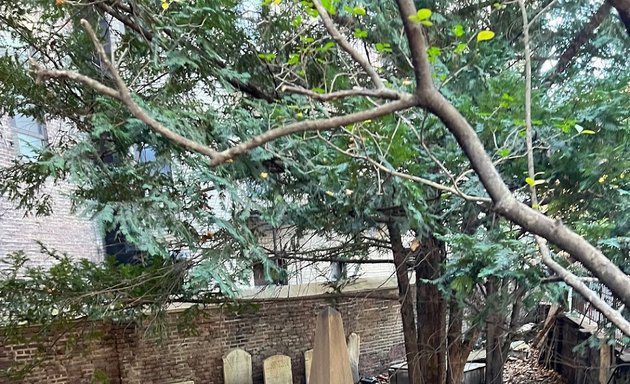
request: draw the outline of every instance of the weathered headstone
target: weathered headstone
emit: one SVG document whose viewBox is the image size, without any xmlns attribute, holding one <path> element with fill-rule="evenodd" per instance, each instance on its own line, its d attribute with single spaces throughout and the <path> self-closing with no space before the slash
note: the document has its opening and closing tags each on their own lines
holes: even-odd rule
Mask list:
<svg viewBox="0 0 630 384">
<path fill-rule="evenodd" d="M 264 384 L 293 384 L 292 373 L 291 360 L 289 356 L 281 355 L 274 355 L 264 360 L 263 364 Z"/>
<path fill-rule="evenodd" d="M 309 384 L 310 380 L 310 373 L 312 362 L 312 360 L 313 350 L 311 349 L 304 352 L 305 373 L 306 384 Z"/>
<path fill-rule="evenodd" d="M 347 345 L 350 363 L 350 367 L 352 372 L 353 383 L 358 383 L 360 379 L 359 372 L 359 367 L 360 345 L 360 336 L 353 332 L 348 337 Z"/>
<path fill-rule="evenodd" d="M 252 384 L 252 368 L 251 355 L 245 351 L 237 348 L 232 350 L 223 356 L 223 361 L 224 383 L 227 384 Z"/>
<path fill-rule="evenodd" d="M 314 341 L 313 358 L 310 374 L 310 380 L 309 384 L 353 384 L 352 374 L 348 352 L 343 327 L 342 319 L 339 312 L 328 306 L 318 314 Z"/>
</svg>

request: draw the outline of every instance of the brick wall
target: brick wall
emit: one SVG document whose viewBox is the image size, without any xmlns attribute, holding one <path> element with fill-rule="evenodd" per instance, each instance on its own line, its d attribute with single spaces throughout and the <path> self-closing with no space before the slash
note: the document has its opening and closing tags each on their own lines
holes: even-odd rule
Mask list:
<svg viewBox="0 0 630 384">
<path fill-rule="evenodd" d="M 40 253 L 39 240 L 48 247 L 77 257 L 90 259 L 96 261 L 102 259 L 102 240 L 93 223 L 86 218 L 82 218 L 72 213 L 69 195 L 73 187 L 67 183 L 60 183 L 56 185 L 49 184 L 45 189 L 44 193 L 51 195 L 53 214 L 45 217 L 24 216 L 24 211 L 16 209 L 14 203 L 0 196 L 0 257 L 4 257 L 9 253 L 22 250 L 27 254 L 35 265 L 50 266 L 53 261 L 47 256 Z M 0 167 L 6 167 L 12 164 L 18 153 L 17 137 L 8 117 L 0 115 Z M 47 127 L 49 141 L 53 142 L 64 132 L 62 123 L 49 123 Z"/>
<path fill-rule="evenodd" d="M 166 334 L 160 340 L 143 337 L 144 331 L 129 324 L 113 326 L 99 326 L 104 336 L 98 339 L 80 339 L 70 353 L 65 351 L 67 336 L 54 348 L 48 349 L 45 361 L 20 383 L 91 383 L 95 377 L 108 376 L 108 383 L 142 384 L 146 383 L 171 384 L 189 380 L 197 384 L 202 383 L 215 384 L 222 383 L 222 355 L 233 348 L 241 348 L 252 354 L 254 383 L 262 383 L 262 361 L 273 354 L 287 354 L 292 360 L 294 383 L 304 383 L 304 370 L 303 351 L 312 348 L 317 313 L 329 303 L 327 297 L 318 297 L 254 303 L 238 314 L 228 308 L 214 308 L 206 310 L 203 317 L 198 317 L 195 333 L 181 330 L 175 325 L 183 319 L 180 313 L 170 313 Z M 367 294 L 365 298 L 340 298 L 335 305 L 342 314 L 346 336 L 353 331 L 361 336 L 360 372 L 366 376 L 384 371 L 391 361 L 402 358 L 404 349 L 398 302 L 394 300 L 369 298 Z M 29 359 L 37 351 L 31 346 L 0 346 L 0 368 L 5 368 L 17 360 Z M 0 380 L 2 384 L 10 382 Z"/>
</svg>

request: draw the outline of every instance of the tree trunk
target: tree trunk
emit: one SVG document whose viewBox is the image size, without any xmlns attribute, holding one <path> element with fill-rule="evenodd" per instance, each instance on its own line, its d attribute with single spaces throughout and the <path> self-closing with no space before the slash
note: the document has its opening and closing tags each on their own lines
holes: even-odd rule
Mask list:
<svg viewBox="0 0 630 384">
<path fill-rule="evenodd" d="M 502 384 L 502 372 L 505 360 L 502 338 L 504 326 L 504 312 L 500 308 L 496 308 L 496 296 L 498 293 L 498 287 L 499 283 L 497 277 L 490 277 L 486 284 L 486 301 L 490 307 L 488 317 L 486 323 L 486 377 L 485 384 Z"/>
<path fill-rule="evenodd" d="M 479 323 L 473 324 L 464 335 L 463 328 L 463 323 L 464 313 L 463 308 L 453 295 L 449 303 L 449 323 L 447 335 L 448 346 L 447 344 L 448 362 L 446 384 L 462 384 L 464 381 L 464 368 L 475 341 L 479 334 Z"/>
<path fill-rule="evenodd" d="M 598 28 L 609 13 L 612 6 L 609 1 L 604 1 L 589 21 L 577 35 L 573 39 L 569 45 L 560 57 L 557 64 L 555 75 L 564 72 L 582 47 L 588 43 L 595 30 Z"/>
<path fill-rule="evenodd" d="M 463 312 L 463 308 L 459 306 L 456 300 L 452 299 L 449 304 L 449 325 L 447 335 L 448 366 L 447 373 L 447 384 L 462 384 L 464 379 L 464 369 L 467 358 L 470 351 L 466 351 L 463 347 L 462 342 Z"/>
<path fill-rule="evenodd" d="M 401 315 L 406 353 L 406 359 L 408 364 L 409 384 L 425 384 L 421 381 L 420 374 L 420 368 L 417 338 L 417 332 L 414 313 L 414 309 L 413 296 L 410 288 L 407 264 L 407 252 L 403 246 L 399 226 L 395 223 L 391 222 L 387 224 L 390 241 L 392 247 L 394 263 L 396 270 L 396 275 L 398 284 Z"/>
<path fill-rule="evenodd" d="M 630 36 L 630 0 L 610 0 L 610 2 L 617 11 L 621 20 L 623 23 L 629 36 Z"/>
<path fill-rule="evenodd" d="M 420 246 L 420 251 L 416 257 L 417 262 L 415 266 L 416 276 L 416 310 L 418 322 L 418 345 L 420 361 L 420 374 L 422 378 L 421 383 L 426 384 L 443 384 L 446 380 L 446 356 L 445 352 L 446 332 L 446 310 L 445 301 L 439 291 L 437 285 L 426 281 L 436 279 L 440 276 L 442 263 L 445 259 L 445 244 L 432 236 L 428 236 Z"/>
</svg>

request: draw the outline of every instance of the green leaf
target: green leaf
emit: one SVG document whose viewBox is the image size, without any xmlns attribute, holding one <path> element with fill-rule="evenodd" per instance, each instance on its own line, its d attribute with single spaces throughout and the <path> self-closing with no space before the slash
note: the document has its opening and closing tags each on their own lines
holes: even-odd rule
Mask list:
<svg viewBox="0 0 630 384">
<path fill-rule="evenodd" d="M 441 49 L 438 47 L 430 47 L 427 51 L 429 62 L 434 63 L 441 53 Z"/>
<path fill-rule="evenodd" d="M 428 20 L 424 20 L 420 22 L 422 24 L 426 26 L 431 26 L 434 24 L 430 21 Z"/>
<path fill-rule="evenodd" d="M 259 53 L 257 56 L 263 60 L 268 61 L 272 61 L 275 59 L 276 55 L 277 54 L 271 53 Z"/>
<path fill-rule="evenodd" d="M 293 53 L 289 55 L 289 60 L 288 58 L 287 64 L 292 65 L 297 64 L 299 61 L 299 54 L 295 53 Z"/>
<path fill-rule="evenodd" d="M 535 186 L 538 185 L 543 184 L 546 182 L 543 180 L 535 180 L 530 177 L 527 177 L 525 180 L 526 183 L 531 186 Z"/>
<path fill-rule="evenodd" d="M 467 46 L 467 44 L 462 42 L 463 43 L 459 43 L 456 48 L 455 48 L 453 52 L 456 54 L 460 54 L 464 52 L 466 50 Z"/>
<path fill-rule="evenodd" d="M 331 41 L 328 41 L 324 46 L 319 49 L 320 50 L 318 51 L 325 52 L 335 47 L 335 43 Z"/>
<path fill-rule="evenodd" d="M 364 8 L 360 7 L 355 7 L 351 9 L 350 13 L 354 14 L 355 15 L 366 15 L 366 11 Z"/>
<path fill-rule="evenodd" d="M 388 43 L 376 43 L 375 45 L 375 49 L 380 53 L 391 53 L 393 52 L 390 44 Z"/>
<path fill-rule="evenodd" d="M 421 22 L 430 18 L 432 14 L 431 10 L 426 8 L 422 8 L 417 11 L 416 15 L 409 16 L 409 20 L 416 22 Z"/>
<path fill-rule="evenodd" d="M 484 31 L 480 31 L 477 36 L 477 42 L 485 41 L 490 40 L 494 38 L 495 34 L 493 31 L 489 30 L 482 30 Z"/>
<path fill-rule="evenodd" d="M 596 134 L 596 132 L 592 130 L 585 129 L 581 131 L 580 134 L 590 134 L 588 135 Z"/>
<path fill-rule="evenodd" d="M 362 29 L 358 28 L 357 27 L 354 31 L 354 33 L 355 37 L 360 38 L 367 38 L 368 34 L 368 32 Z"/>
<path fill-rule="evenodd" d="M 452 30 L 452 31 L 455 36 L 455 37 L 459 37 L 463 36 L 465 32 L 463 27 L 461 24 L 457 24 Z"/>
<path fill-rule="evenodd" d="M 291 23 L 291 26 L 296 28 L 302 25 L 302 17 L 299 15 L 295 17 Z"/>
<path fill-rule="evenodd" d="M 500 157 L 505 158 L 509 156 L 510 154 L 510 150 L 507 148 L 503 148 L 498 151 L 499 156 L 502 156 Z"/>
<path fill-rule="evenodd" d="M 334 15 L 336 14 L 336 7 L 334 3 L 337 1 L 335 0 L 322 0 L 321 2 L 323 6 L 329 14 Z"/>
</svg>

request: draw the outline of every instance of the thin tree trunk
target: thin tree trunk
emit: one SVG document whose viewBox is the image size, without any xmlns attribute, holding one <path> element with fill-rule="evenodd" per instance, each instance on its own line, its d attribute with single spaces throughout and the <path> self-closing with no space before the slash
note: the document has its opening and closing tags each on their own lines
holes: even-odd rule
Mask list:
<svg viewBox="0 0 630 384">
<path fill-rule="evenodd" d="M 496 307 L 495 301 L 493 297 L 498 293 L 498 279 L 494 277 L 490 277 L 486 284 L 486 291 L 487 295 L 486 302 L 490 305 L 488 317 L 486 323 L 486 377 L 485 384 L 502 384 L 502 372 L 505 360 L 502 338 L 504 325 L 504 311 Z"/>
<path fill-rule="evenodd" d="M 389 222 L 387 225 L 390 241 L 392 247 L 394 263 L 396 270 L 396 275 L 398 284 L 401 315 L 403 327 L 404 340 L 406 352 L 406 357 L 408 365 L 409 384 L 425 384 L 420 381 L 420 369 L 417 339 L 417 332 L 414 313 L 414 308 L 413 295 L 410 288 L 406 256 L 407 252 L 403 246 L 399 226 L 393 222 Z"/>
<path fill-rule="evenodd" d="M 573 39 L 562 55 L 561 55 L 557 64 L 555 74 L 560 74 L 566 70 L 578 52 L 584 45 L 588 43 L 595 30 L 599 27 L 605 18 L 610 12 L 612 6 L 609 1 L 604 1 L 602 4 L 588 22 Z"/>
<path fill-rule="evenodd" d="M 463 323 L 464 313 L 463 308 L 454 296 L 453 296 L 449 303 L 449 323 L 447 337 L 448 343 L 447 347 L 448 355 L 448 363 L 446 384 L 462 384 L 464 381 L 464 368 L 475 341 L 479 334 L 479 327 L 478 323 L 471 326 L 465 335 L 463 331 Z"/>
<path fill-rule="evenodd" d="M 619 16 L 624 25 L 629 36 L 630 36 L 630 0 L 610 0 L 610 2 L 615 9 L 616 9 L 619 14 Z"/>
<path fill-rule="evenodd" d="M 446 356 L 445 352 L 446 334 L 446 310 L 445 301 L 439 291 L 437 285 L 426 281 L 436 279 L 440 276 L 442 263 L 445 259 L 445 244 L 433 236 L 429 236 L 424 240 L 419 253 L 416 257 L 416 310 L 418 322 L 418 346 L 420 357 L 421 382 L 425 384 L 441 384 L 446 382 Z"/>
</svg>

